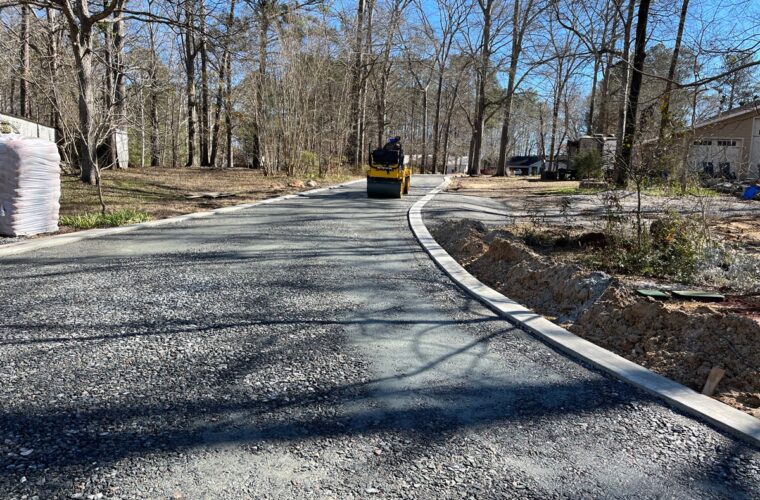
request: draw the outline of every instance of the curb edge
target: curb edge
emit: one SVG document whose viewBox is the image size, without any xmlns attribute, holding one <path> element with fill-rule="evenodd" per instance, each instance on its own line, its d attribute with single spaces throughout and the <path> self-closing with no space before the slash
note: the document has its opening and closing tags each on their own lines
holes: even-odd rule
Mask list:
<svg viewBox="0 0 760 500">
<path fill-rule="evenodd" d="M 422 218 L 422 208 L 447 186 L 451 179 L 448 175 L 441 184 L 411 206 L 408 212 L 408 221 L 414 235 L 421 246 L 450 279 L 471 296 L 511 323 L 533 334 L 543 341 L 567 354 L 572 358 L 586 362 L 598 369 L 664 400 L 669 404 L 692 416 L 696 416 L 729 433 L 755 446 L 760 447 L 760 420 L 667 378 L 579 337 L 487 286 L 469 273 L 434 240 Z"/>
</svg>

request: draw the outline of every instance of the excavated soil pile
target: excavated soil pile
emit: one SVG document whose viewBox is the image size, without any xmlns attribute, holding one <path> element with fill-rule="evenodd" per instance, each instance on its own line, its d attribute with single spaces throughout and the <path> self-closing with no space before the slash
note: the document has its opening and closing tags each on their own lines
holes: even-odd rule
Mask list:
<svg viewBox="0 0 760 500">
<path fill-rule="evenodd" d="M 490 230 L 478 221 L 460 220 L 445 222 L 433 228 L 431 233 L 445 249 L 480 280 L 509 297 L 563 325 L 578 335 L 618 354 L 692 388 L 700 392 L 712 367 L 721 367 L 726 373 L 716 389 L 715 398 L 760 418 L 760 324 L 749 317 L 716 308 L 690 303 L 663 303 L 637 296 L 617 280 L 575 264 L 557 263 L 550 258 L 536 253 L 506 230 Z"/>
<path fill-rule="evenodd" d="M 701 390 L 712 367 L 722 367 L 726 372 L 718 387 L 715 398 L 738 408 L 760 418 L 760 324 L 748 317 L 729 312 L 725 313 L 707 306 L 691 307 L 681 304 L 667 304 L 641 298 L 619 286 L 611 286 L 592 306 L 581 314 L 571 331 L 601 346 L 696 390 Z"/>
<path fill-rule="evenodd" d="M 554 263 L 548 258 L 539 255 L 512 237 L 503 233 L 492 238 L 490 234 L 486 235 L 487 247 L 480 257 L 473 259 L 467 268 L 481 280 L 503 292 L 507 296 L 563 324 L 575 321 L 581 311 L 593 304 L 608 287 L 610 282 L 610 277 L 602 272 L 590 273 L 579 266 L 571 264 Z"/>
<path fill-rule="evenodd" d="M 463 265 L 469 264 L 473 259 L 478 257 L 486 251 L 487 247 L 484 238 L 488 232 L 487 228 L 482 222 L 465 219 L 453 221 L 448 221 L 445 225 L 433 230 L 433 235 L 438 243 L 446 249 L 448 253 Z"/>
</svg>

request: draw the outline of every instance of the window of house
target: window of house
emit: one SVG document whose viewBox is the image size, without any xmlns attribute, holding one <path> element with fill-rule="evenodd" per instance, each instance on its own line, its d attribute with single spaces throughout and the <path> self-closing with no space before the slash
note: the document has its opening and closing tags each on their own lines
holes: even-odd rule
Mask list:
<svg viewBox="0 0 760 500">
<path fill-rule="evenodd" d="M 712 141 L 710 140 L 696 140 L 698 141 L 694 141 L 694 145 L 712 145 Z"/>
<path fill-rule="evenodd" d="M 736 146 L 738 141 L 734 140 L 718 140 L 717 143 L 718 146 L 728 147 L 729 146 Z"/>
</svg>

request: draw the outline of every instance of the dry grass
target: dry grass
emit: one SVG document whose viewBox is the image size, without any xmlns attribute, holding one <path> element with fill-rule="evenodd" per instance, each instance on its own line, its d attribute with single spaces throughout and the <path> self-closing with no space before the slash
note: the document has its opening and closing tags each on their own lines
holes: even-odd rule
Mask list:
<svg viewBox="0 0 760 500">
<path fill-rule="evenodd" d="M 447 190 L 452 191 L 467 191 L 467 195 L 479 196 L 499 199 L 516 194 L 523 195 L 535 195 L 539 196 L 557 194 L 569 194 L 579 189 L 579 181 L 567 181 L 541 182 L 537 178 L 517 177 L 494 177 L 482 176 L 480 177 L 458 177 L 453 180 L 451 185 Z"/>
<path fill-rule="evenodd" d="M 193 168 L 171 169 L 147 169 L 111 170 L 103 171 L 103 187 L 105 202 L 109 212 L 132 210 L 146 213 L 151 218 L 156 219 L 250 202 L 308 189 L 302 185 L 309 177 L 264 176 L 261 171 L 246 169 L 214 170 Z M 101 211 L 96 188 L 83 183 L 75 176 L 63 176 L 62 181 L 61 214 L 71 216 L 95 213 Z M 357 173 L 344 172 L 313 179 L 322 187 L 361 177 Z M 200 198 L 186 199 L 187 194 L 209 192 L 230 193 L 234 196 L 215 199 Z"/>
</svg>

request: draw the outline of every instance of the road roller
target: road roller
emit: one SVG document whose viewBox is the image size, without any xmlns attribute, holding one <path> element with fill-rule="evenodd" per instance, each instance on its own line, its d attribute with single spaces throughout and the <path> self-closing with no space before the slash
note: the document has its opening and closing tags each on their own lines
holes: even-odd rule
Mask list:
<svg viewBox="0 0 760 500">
<path fill-rule="evenodd" d="M 367 197 L 382 197 L 401 198 L 403 194 L 408 194 L 411 182 L 411 168 L 405 164 L 405 158 L 397 138 L 392 138 L 385 147 L 373 151 L 370 155 L 370 166 L 367 176 Z"/>
</svg>

